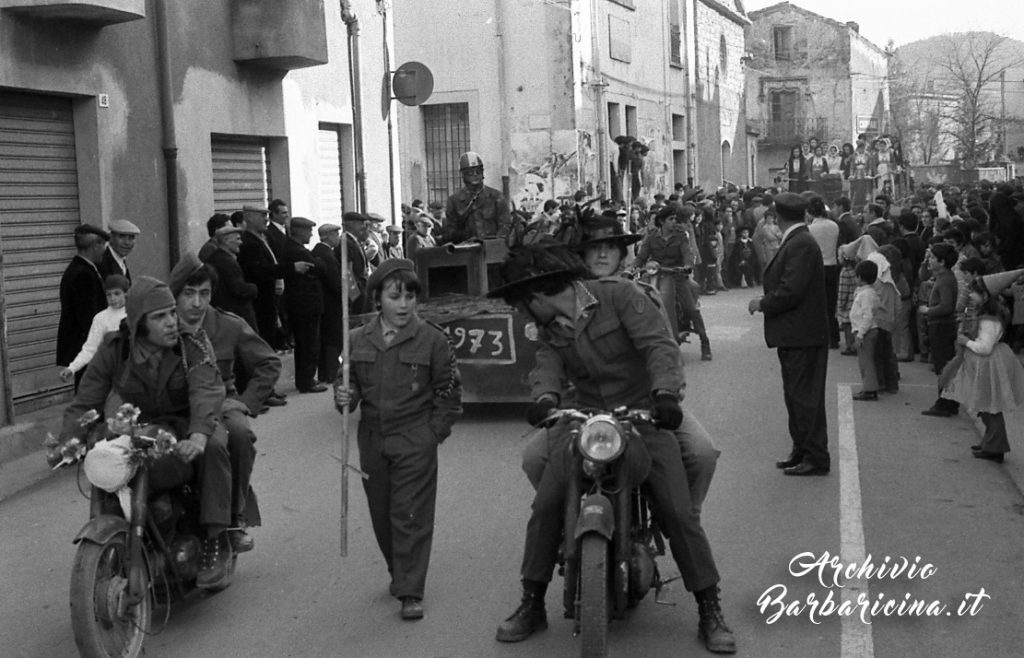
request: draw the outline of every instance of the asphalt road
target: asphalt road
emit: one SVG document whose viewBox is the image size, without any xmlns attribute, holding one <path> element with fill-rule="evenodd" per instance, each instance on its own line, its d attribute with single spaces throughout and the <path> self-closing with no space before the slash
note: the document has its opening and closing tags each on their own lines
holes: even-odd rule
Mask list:
<svg viewBox="0 0 1024 658">
<path fill-rule="evenodd" d="M 922 364 L 902 364 L 902 392 L 873 404 L 848 400 L 858 381 L 855 359 L 830 352 L 828 395 L 832 474 L 824 478 L 783 477 L 772 464 L 789 450 L 776 355 L 763 346 L 760 317 L 746 314 L 749 291 L 736 290 L 702 299 L 713 343 L 714 362 L 700 363 L 697 344 L 684 346 L 689 385 L 686 406 L 712 433 L 723 455 L 702 516 L 720 569 L 724 612 L 737 637 L 740 654 L 759 657 L 1018 656 L 1024 643 L 1024 575 L 1024 498 L 1003 466 L 971 458 L 968 446 L 978 438 L 966 414 L 950 421 L 919 416 L 934 396 L 934 378 Z M 495 626 L 516 607 L 519 598 L 518 569 L 531 492 L 518 464 L 526 428 L 520 407 L 478 406 L 470 410 L 441 449 L 440 490 L 434 548 L 423 621 L 403 623 L 387 590 L 388 578 L 371 533 L 361 486 L 352 478 L 348 557 L 340 558 L 340 419 L 327 394 L 302 395 L 292 392 L 289 405 L 257 420 L 260 454 L 255 473 L 266 525 L 254 531 L 256 550 L 241 556 L 234 586 L 215 596 L 198 596 L 174 608 L 167 627 L 146 641 L 147 656 L 320 656 L 387 657 L 572 656 L 579 652 L 568 622 L 560 618 L 561 580 L 556 576 L 548 596 L 550 629 L 518 645 L 495 642 Z M 0 584 L 0 655 L 56 658 L 76 655 L 68 614 L 68 580 L 75 548 L 70 541 L 87 517 L 87 505 L 69 472 L 0 502 Z M 621 656 L 708 655 L 696 637 L 697 611 L 692 597 L 677 580 L 662 594 L 669 606 L 646 599 L 626 621 L 612 624 L 611 652 Z M 903 555 L 919 568 L 916 573 L 855 579 L 827 588 L 832 570 L 810 565 L 827 552 L 843 565 L 894 563 Z M 928 617 L 895 606 L 937 601 Z M 866 623 L 855 603 L 860 594 L 877 607 Z M 983 590 L 980 607 L 959 609 L 965 595 Z M 677 573 L 668 558 L 660 564 L 664 576 Z M 853 601 L 843 615 L 838 608 L 845 597 Z M 759 606 L 766 593 L 777 601 Z"/>
</svg>

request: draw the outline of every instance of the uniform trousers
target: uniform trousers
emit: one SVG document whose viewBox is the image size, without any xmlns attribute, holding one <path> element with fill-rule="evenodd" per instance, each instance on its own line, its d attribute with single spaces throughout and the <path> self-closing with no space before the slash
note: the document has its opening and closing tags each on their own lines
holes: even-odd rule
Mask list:
<svg viewBox="0 0 1024 658">
<path fill-rule="evenodd" d="M 437 486 L 437 440 L 424 417 L 420 422 L 410 422 L 406 428 L 384 434 L 375 423 L 360 422 L 358 432 L 360 467 L 368 476 L 363 482 L 375 537 L 385 559 L 392 578 L 390 593 L 397 598 L 408 597 L 423 599 L 433 537 Z"/>
<path fill-rule="evenodd" d="M 682 424 L 673 433 L 678 442 L 684 467 L 692 505 L 698 518 L 712 481 L 721 452 L 715 448 L 710 435 L 692 414 L 684 412 Z M 537 490 L 548 463 L 551 446 L 551 440 L 556 434 L 545 428 L 539 428 L 531 432 L 522 453 L 522 468 L 534 489 Z"/>
<path fill-rule="evenodd" d="M 231 509 L 232 501 L 232 466 L 229 452 L 227 431 L 223 425 L 218 424 L 212 435 L 209 436 L 203 453 L 199 459 L 200 501 L 200 524 L 207 525 L 230 526 L 232 521 Z"/>
<path fill-rule="evenodd" d="M 256 456 L 255 442 L 256 436 L 243 409 L 234 407 L 235 402 L 226 400 L 221 420 L 227 432 L 228 449 L 232 476 L 231 505 L 232 523 L 244 522 L 247 526 L 257 526 L 262 523 L 255 495 L 251 488 L 251 476 Z M 239 402 L 238 407 L 244 406 Z"/>
<path fill-rule="evenodd" d="M 778 347 L 778 356 L 781 366 L 784 398 L 789 420 L 789 431 L 792 442 L 791 458 L 804 461 L 815 467 L 829 468 L 830 458 L 828 450 L 827 424 L 825 402 L 825 386 L 827 370 L 828 347 L 823 345 L 814 347 Z"/>
<path fill-rule="evenodd" d="M 316 377 L 320 351 L 320 323 L 321 315 L 305 315 L 291 314 L 291 329 L 294 346 L 294 362 L 295 374 L 294 379 L 296 388 L 302 391 L 310 388 L 317 383 Z"/>
<path fill-rule="evenodd" d="M 650 454 L 651 468 L 645 483 L 653 511 L 662 531 L 668 538 L 672 553 L 688 591 L 699 591 L 717 584 L 720 579 L 710 546 L 691 501 L 678 442 L 671 432 L 647 426 L 637 426 L 642 442 Z M 573 457 L 569 449 L 569 424 L 557 424 L 551 431 L 559 435 L 552 439 L 550 461 L 542 476 L 533 502 L 531 516 L 528 522 L 521 575 L 524 580 L 550 582 L 557 559 L 559 545 L 562 540 L 567 482 L 572 473 Z M 631 441 L 626 450 L 642 449 L 636 441 Z"/>
</svg>

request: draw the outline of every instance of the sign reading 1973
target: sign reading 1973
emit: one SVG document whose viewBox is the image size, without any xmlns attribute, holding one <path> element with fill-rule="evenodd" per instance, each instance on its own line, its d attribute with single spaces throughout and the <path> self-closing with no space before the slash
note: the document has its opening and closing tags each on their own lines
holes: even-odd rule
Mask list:
<svg viewBox="0 0 1024 658">
<path fill-rule="evenodd" d="M 452 321 L 441 326 L 452 343 L 458 361 L 464 363 L 479 363 L 508 365 L 516 363 L 516 352 L 513 331 L 513 320 L 511 314 L 481 314 Z"/>
</svg>

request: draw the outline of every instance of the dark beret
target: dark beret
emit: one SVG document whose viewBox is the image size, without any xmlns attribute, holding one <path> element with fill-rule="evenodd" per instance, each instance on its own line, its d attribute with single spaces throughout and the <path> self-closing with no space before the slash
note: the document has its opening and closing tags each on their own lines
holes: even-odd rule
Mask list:
<svg viewBox="0 0 1024 658">
<path fill-rule="evenodd" d="M 801 195 L 789 192 L 785 192 L 777 195 L 773 198 L 777 213 L 779 217 L 789 222 L 799 221 L 803 220 L 808 206 L 808 200 Z"/>
<path fill-rule="evenodd" d="M 386 260 L 377 268 L 372 272 L 367 281 L 366 290 L 368 295 L 372 297 L 374 291 L 379 288 L 387 277 L 399 271 L 409 271 L 415 275 L 415 268 L 413 262 L 407 259 L 402 259 L 394 258 Z"/>
</svg>

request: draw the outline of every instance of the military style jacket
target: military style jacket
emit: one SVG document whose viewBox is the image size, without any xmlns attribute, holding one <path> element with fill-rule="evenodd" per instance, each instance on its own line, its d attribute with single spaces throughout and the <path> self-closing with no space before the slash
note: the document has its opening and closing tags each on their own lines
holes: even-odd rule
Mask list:
<svg viewBox="0 0 1024 658">
<path fill-rule="evenodd" d="M 384 341 L 379 313 L 369 323 L 352 331 L 350 355 L 353 397 L 352 408 L 362 403 L 362 421 L 374 422 L 383 434 L 399 432 L 404 428 L 428 423 L 438 440 L 443 440 L 450 434 L 452 425 L 461 412 L 461 381 L 453 352 L 446 335 L 438 328 L 414 316 L 406 327 L 400 329 L 388 345 Z"/>
<path fill-rule="evenodd" d="M 122 402 L 133 404 L 141 410 L 140 421 L 146 423 L 166 423 L 172 426 L 179 440 L 187 439 L 190 434 L 199 432 L 209 437 L 214 432 L 225 396 L 225 388 L 215 363 L 213 346 L 203 337 L 182 334 L 175 348 L 162 350 L 160 366 L 153 372 L 146 363 L 136 363 L 130 347 L 128 334 L 124 330 L 108 334 L 87 368 L 75 398 L 65 410 L 61 436 L 67 438 L 78 433 L 78 420 L 88 409 L 103 411 L 110 393 L 116 394 Z"/>
<path fill-rule="evenodd" d="M 442 233 L 444 241 L 457 243 L 473 238 L 504 236 L 508 233 L 511 223 L 509 204 L 500 191 L 485 185 L 479 192 L 474 192 L 464 187 L 449 197 L 446 208 L 445 223 Z"/>
<path fill-rule="evenodd" d="M 596 280 L 578 281 L 575 285 L 580 313 L 570 338 L 555 331 L 545 329 L 540 332 L 541 343 L 536 355 L 536 365 L 528 376 L 534 400 L 547 393 L 561 397 L 571 381 L 576 390 L 575 404 L 585 407 L 612 409 L 619 406 L 646 407 L 650 402 L 650 395 L 656 390 L 681 391 L 685 382 L 679 349 L 673 338 L 657 292 L 617 277 L 608 277 Z"/>
</svg>

